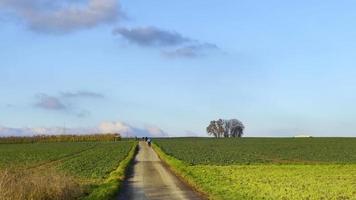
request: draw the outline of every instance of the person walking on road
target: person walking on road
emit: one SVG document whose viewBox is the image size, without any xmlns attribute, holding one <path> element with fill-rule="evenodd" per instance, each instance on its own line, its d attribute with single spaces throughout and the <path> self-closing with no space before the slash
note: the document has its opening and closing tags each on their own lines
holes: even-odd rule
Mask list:
<svg viewBox="0 0 356 200">
<path fill-rule="evenodd" d="M 151 146 L 151 143 L 152 141 L 150 137 L 147 141 L 148 145 Z"/>
</svg>

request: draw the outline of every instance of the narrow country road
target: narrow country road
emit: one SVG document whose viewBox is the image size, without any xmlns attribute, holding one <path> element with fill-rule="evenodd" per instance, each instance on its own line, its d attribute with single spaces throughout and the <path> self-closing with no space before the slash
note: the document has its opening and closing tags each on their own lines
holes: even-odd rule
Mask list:
<svg viewBox="0 0 356 200">
<path fill-rule="evenodd" d="M 136 156 L 133 167 L 130 170 L 128 179 L 125 182 L 121 193 L 118 198 L 118 200 L 186 200 L 199 200 L 203 199 L 200 195 L 195 192 L 178 179 L 174 174 L 167 169 L 154 151 L 144 142 L 139 142 L 139 150 Z"/>
</svg>

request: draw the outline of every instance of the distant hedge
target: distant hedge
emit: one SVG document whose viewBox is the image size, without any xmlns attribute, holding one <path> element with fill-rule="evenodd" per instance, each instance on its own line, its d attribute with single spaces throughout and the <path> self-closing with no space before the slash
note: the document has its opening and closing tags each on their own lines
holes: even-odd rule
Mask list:
<svg viewBox="0 0 356 200">
<path fill-rule="evenodd" d="M 112 134 L 113 133 L 110 133 L 106 134 L 98 134 L 76 135 L 39 135 L 31 136 L 19 137 L 15 136 L 7 137 L 0 137 L 0 143 L 31 143 L 52 142 L 75 142 L 106 141 L 117 141 L 121 140 L 121 135 L 116 133 Z"/>
</svg>

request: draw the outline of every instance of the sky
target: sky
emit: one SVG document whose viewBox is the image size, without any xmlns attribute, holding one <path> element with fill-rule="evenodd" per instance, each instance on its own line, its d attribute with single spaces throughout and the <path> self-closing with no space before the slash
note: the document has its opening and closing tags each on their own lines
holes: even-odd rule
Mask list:
<svg viewBox="0 0 356 200">
<path fill-rule="evenodd" d="M 237 118 L 245 124 L 245 137 L 267 136 L 286 137 L 302 134 L 317 136 L 356 136 L 356 22 L 355 1 L 307 0 L 294 1 L 272 0 L 268 1 L 258 0 L 198 0 L 192 1 L 93 0 L 0 0 L 0 136 L 61 132 L 104 132 L 117 131 L 130 135 L 150 134 L 154 136 L 206 136 L 205 129 L 211 120 Z"/>
</svg>

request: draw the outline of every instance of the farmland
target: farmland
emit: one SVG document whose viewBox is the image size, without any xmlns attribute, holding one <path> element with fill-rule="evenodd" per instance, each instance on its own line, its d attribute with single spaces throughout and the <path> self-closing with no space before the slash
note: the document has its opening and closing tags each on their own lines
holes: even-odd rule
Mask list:
<svg viewBox="0 0 356 200">
<path fill-rule="evenodd" d="M 48 171 L 48 169 L 72 177 L 80 185 L 84 193 L 89 193 L 105 181 L 109 174 L 118 167 L 120 162 L 126 158 L 135 143 L 134 141 L 120 141 L 118 142 L 69 142 L 47 143 L 12 144 L 0 144 L 0 171 L 4 171 L 9 169 L 13 171 L 29 171 L 33 172 L 40 171 Z"/>
<path fill-rule="evenodd" d="M 219 165 L 240 164 L 273 163 L 295 164 L 300 163 L 309 164 L 313 163 L 317 164 L 328 163 L 356 163 L 356 139 L 344 138 L 300 138 L 296 139 L 278 138 L 253 138 L 231 139 L 210 139 L 206 138 L 196 139 L 178 138 L 176 139 L 161 139 L 156 142 L 166 153 L 186 162 L 192 164 L 215 164 Z M 188 146 L 191 148 L 186 148 Z"/>
<path fill-rule="evenodd" d="M 182 176 L 192 185 L 214 199 L 356 199 L 356 139 L 348 138 L 303 138 L 299 139 L 289 138 L 250 138 L 236 139 L 188 138 L 178 138 L 176 139 L 160 139 L 155 141 L 157 152 L 176 172 Z"/>
</svg>

